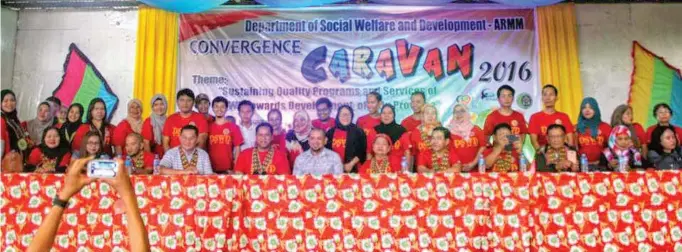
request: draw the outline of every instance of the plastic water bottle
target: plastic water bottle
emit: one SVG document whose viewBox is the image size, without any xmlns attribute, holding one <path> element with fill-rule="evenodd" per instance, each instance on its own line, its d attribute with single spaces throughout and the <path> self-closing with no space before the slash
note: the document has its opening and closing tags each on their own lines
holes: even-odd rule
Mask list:
<svg viewBox="0 0 682 252">
<path fill-rule="evenodd" d="M 129 175 L 132 171 L 133 165 L 132 160 L 130 156 L 126 156 L 125 163 L 125 167 L 128 169 Z"/>
<path fill-rule="evenodd" d="M 620 172 L 626 172 L 627 160 L 625 156 L 619 156 L 618 163 L 619 161 L 618 170 Z"/>
<path fill-rule="evenodd" d="M 524 155 L 522 154 L 521 153 L 519 160 L 519 168 L 520 172 L 526 172 L 528 171 L 527 166 L 527 161 Z"/>
<path fill-rule="evenodd" d="M 478 165 L 478 172 L 481 173 L 485 173 L 486 169 L 486 165 L 485 160 L 482 154 L 480 156 L 479 154 Z"/>
<path fill-rule="evenodd" d="M 407 157 L 403 156 L 401 160 L 401 168 L 402 172 L 407 173 L 411 172 L 410 171 L 409 166 L 408 168 L 408 164 Z"/>
<path fill-rule="evenodd" d="M 159 162 L 160 164 L 159 156 L 160 155 L 156 154 L 154 159 L 153 162 L 153 174 L 157 174 L 159 173 L 158 169 L 159 171 Z"/>
<path fill-rule="evenodd" d="M 588 160 L 586 154 L 583 153 L 580 158 L 580 168 L 581 172 L 589 172 L 589 165 Z"/>
</svg>

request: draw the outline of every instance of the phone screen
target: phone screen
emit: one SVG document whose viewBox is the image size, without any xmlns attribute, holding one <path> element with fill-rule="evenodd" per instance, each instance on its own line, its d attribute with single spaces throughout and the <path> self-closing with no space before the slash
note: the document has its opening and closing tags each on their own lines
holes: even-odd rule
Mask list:
<svg viewBox="0 0 682 252">
<path fill-rule="evenodd" d="M 99 178 L 114 178 L 118 170 L 118 163 L 112 160 L 93 160 L 88 163 L 87 171 L 88 177 Z"/>
</svg>

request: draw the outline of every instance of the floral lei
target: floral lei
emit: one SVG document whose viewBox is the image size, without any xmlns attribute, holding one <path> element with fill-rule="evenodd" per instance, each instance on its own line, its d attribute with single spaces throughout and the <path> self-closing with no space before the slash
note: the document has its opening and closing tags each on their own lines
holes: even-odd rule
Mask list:
<svg viewBox="0 0 682 252">
<path fill-rule="evenodd" d="M 57 160 L 56 158 L 52 159 L 45 156 L 43 156 L 41 162 L 39 166 L 35 171 L 37 173 L 54 173 L 56 170 Z"/>
<path fill-rule="evenodd" d="M 381 173 L 385 173 L 389 172 L 390 168 L 390 162 L 389 164 L 388 160 L 384 160 L 384 162 L 377 162 L 379 161 L 375 158 L 372 158 L 370 165 L 370 171 L 368 171 L 372 174 Z"/>
<path fill-rule="evenodd" d="M 505 152 L 505 157 L 503 158 L 498 157 L 498 159 L 495 164 L 493 168 L 493 172 L 505 172 L 516 171 L 513 166 L 513 157 L 511 151 L 503 151 L 504 154 Z"/>
<path fill-rule="evenodd" d="M 438 156 L 436 152 L 433 152 L 431 158 L 432 163 L 432 167 L 434 171 L 442 171 L 450 168 L 450 166 L 447 153 L 445 154 L 443 158 L 438 162 Z"/>
<path fill-rule="evenodd" d="M 192 155 L 192 161 L 190 162 L 188 162 L 186 155 L 184 150 L 180 149 L 180 156 L 183 169 L 186 169 L 190 167 L 196 167 L 198 160 L 198 151 L 195 149 Z"/>
<path fill-rule="evenodd" d="M 430 138 L 429 133 L 428 135 L 424 126 L 420 126 L 420 136 L 422 141 L 425 145 L 427 149 L 430 149 L 431 147 Z"/>
</svg>

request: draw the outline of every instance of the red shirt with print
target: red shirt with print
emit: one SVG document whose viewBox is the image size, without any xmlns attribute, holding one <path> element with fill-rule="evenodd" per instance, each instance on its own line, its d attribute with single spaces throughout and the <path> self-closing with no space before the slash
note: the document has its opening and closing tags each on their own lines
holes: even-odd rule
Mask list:
<svg viewBox="0 0 682 252">
<path fill-rule="evenodd" d="M 323 129 L 324 131 L 328 131 L 330 129 L 335 126 L 335 120 L 331 118 L 324 122 L 319 119 L 316 119 L 312 121 L 312 126 L 316 128 Z"/>
<path fill-rule="evenodd" d="M 419 120 L 415 119 L 413 115 L 411 115 L 401 121 L 401 124 L 408 132 L 411 131 L 421 125 L 421 120 Z"/>
<path fill-rule="evenodd" d="M 512 129 L 512 134 L 519 135 L 524 134 L 528 134 L 528 128 L 524 117 L 522 113 L 515 111 L 513 111 L 511 115 L 507 116 L 502 114 L 499 110 L 495 110 L 489 114 L 486 118 L 484 125 L 483 131 L 487 140 L 494 133 L 493 131 L 496 125 L 502 123 L 506 123 L 510 125 Z"/>
<path fill-rule="evenodd" d="M 385 165 L 387 161 L 389 166 L 386 172 L 387 173 L 394 173 L 400 171 L 401 167 L 400 161 L 397 161 L 393 158 L 388 157 L 388 160 L 381 160 L 377 161 L 377 166 L 381 167 Z M 359 175 L 360 174 L 372 174 L 371 165 L 371 160 L 369 159 L 362 164 L 358 170 Z"/>
<path fill-rule="evenodd" d="M 287 153 L 287 158 L 288 156 L 288 151 L 286 148 L 286 132 L 280 132 L 282 133 L 273 135 L 272 140 L 272 145 L 273 147 L 278 149 L 285 153 Z"/>
<path fill-rule="evenodd" d="M 86 123 L 80 126 L 74 135 L 71 145 L 73 150 L 80 150 L 81 144 L 85 135 L 95 127 L 90 124 Z M 105 126 L 105 133 L 103 141 L 103 148 L 104 146 L 103 152 L 111 156 L 112 154 L 112 143 L 113 135 L 115 128 L 111 125 Z"/>
<path fill-rule="evenodd" d="M 369 135 L 370 131 L 372 130 L 381 123 L 381 119 L 379 118 L 375 118 L 368 114 L 363 116 L 359 117 L 357 121 L 357 126 L 362 129 L 364 130 L 366 135 Z"/>
<path fill-rule="evenodd" d="M 163 157 L 164 153 L 163 145 L 161 144 L 157 144 L 154 136 L 154 132 L 153 127 L 151 123 L 151 118 L 148 118 L 143 122 L 141 135 L 143 136 L 144 140 L 146 140 L 150 142 L 150 146 L 151 150 L 154 154 L 159 155 L 160 160 Z"/>
<path fill-rule="evenodd" d="M 567 114 L 558 111 L 554 112 L 556 113 L 548 114 L 543 111 L 533 114 L 530 119 L 529 126 L 529 133 L 537 135 L 539 145 L 543 146 L 547 144 L 547 129 L 550 125 L 555 124 L 563 125 L 566 129 L 566 134 L 574 133 L 575 131 L 570 119 Z"/>
<path fill-rule="evenodd" d="M 611 131 L 611 127 L 603 122 L 599 124 L 598 129 L 597 136 L 592 138 L 591 130 L 590 128 L 586 128 L 584 133 L 578 133 L 578 138 L 579 155 L 585 154 L 587 156 L 588 162 L 598 162 L 600 159 L 602 151 L 607 147 L 608 139 Z"/>
<path fill-rule="evenodd" d="M 36 166 L 36 168 L 43 163 L 43 160 L 44 156 L 41 149 L 39 148 L 34 148 L 31 152 L 27 160 L 27 164 L 29 165 Z M 71 158 L 71 153 L 67 152 L 61 159 L 59 164 L 55 166 L 56 172 L 65 172 L 57 168 L 65 168 L 69 166 Z"/>
<path fill-rule="evenodd" d="M 500 172 L 514 172 L 519 171 L 519 159 L 520 155 L 516 150 L 508 151 L 503 150 L 499 155 L 492 167 L 488 167 L 485 171 Z M 489 147 L 483 152 L 483 156 L 486 157 L 492 153 L 494 147 Z M 471 171 L 478 171 L 476 168 Z"/>
<path fill-rule="evenodd" d="M 451 140 L 450 147 L 458 156 L 464 165 L 478 159 L 477 155 L 480 148 L 486 145 L 487 142 L 482 130 L 478 126 L 474 126 L 471 131 L 469 138 L 465 139 L 459 135 L 451 134 Z"/>
<path fill-rule="evenodd" d="M 401 161 L 402 163 L 402 159 L 405 155 L 405 152 L 411 148 L 410 139 L 410 135 L 408 132 L 404 132 L 399 139 L 394 142 L 389 154 L 392 162 L 398 162 L 399 165 Z M 367 138 L 367 153 L 372 153 L 373 149 L 373 144 L 377 134 L 376 130 L 373 129 L 368 132 Z"/>
<path fill-rule="evenodd" d="M 215 123 L 210 124 L 209 128 L 208 145 L 208 151 L 214 171 L 219 172 L 227 171 L 232 169 L 232 165 L 234 161 L 233 156 L 233 148 L 236 146 L 240 146 L 244 141 L 239 128 L 234 123 L 226 122 L 220 125 Z"/>
<path fill-rule="evenodd" d="M 646 142 L 647 144 L 651 142 L 651 140 L 653 132 L 657 126 L 656 124 L 651 126 L 647 129 L 646 136 L 647 141 Z M 678 146 L 681 142 L 682 144 L 682 128 L 675 126 L 673 126 L 675 130 L 675 132 L 677 136 Z"/>
<path fill-rule="evenodd" d="M 433 153 L 431 149 L 424 151 L 420 152 L 420 153 L 417 160 L 417 167 L 423 166 L 429 169 L 433 169 L 433 162 L 432 157 Z M 446 168 L 441 167 L 441 169 L 448 169 L 452 167 L 454 165 L 461 162 L 460 158 L 458 156 L 452 148 L 448 148 L 448 167 Z M 439 164 L 443 161 L 443 157 L 440 157 L 436 159 Z"/>
<path fill-rule="evenodd" d="M 431 137 L 426 135 L 425 139 L 422 139 L 422 135 L 421 132 L 418 127 L 409 132 L 411 151 L 411 155 L 416 158 L 418 158 L 421 152 L 422 152 L 426 151 L 430 149 L 430 141 Z"/>
<path fill-rule="evenodd" d="M 120 147 L 122 150 L 122 155 L 125 156 L 126 154 L 125 143 L 126 139 L 129 134 L 134 132 L 130 124 L 127 120 L 122 120 L 115 129 L 114 132 L 112 140 L 114 146 Z"/>
<path fill-rule="evenodd" d="M 165 123 L 163 131 L 163 137 L 170 137 L 169 148 L 173 148 L 180 145 L 180 138 L 181 130 L 184 126 L 189 125 L 193 125 L 198 128 L 199 134 L 208 133 L 208 125 L 205 117 L 201 114 L 194 112 L 190 116 L 186 118 L 181 116 L 180 113 L 176 113 L 168 117 Z"/>
<path fill-rule="evenodd" d="M 345 152 L 347 137 L 347 132 L 343 130 L 337 128 L 334 132 L 334 134 L 332 140 L 332 151 L 336 152 L 339 156 L 341 161 L 343 162 L 345 157 Z"/>
<path fill-rule="evenodd" d="M 282 152 L 278 149 L 274 149 L 274 152 L 271 164 L 265 168 L 268 175 L 286 175 L 291 174 L 290 166 L 286 158 L 286 154 Z M 240 172 L 244 174 L 252 174 L 254 173 L 252 165 L 252 159 L 253 151 L 256 151 L 255 148 L 248 148 L 240 153 L 237 160 L 236 166 L 234 169 L 235 171 Z M 266 158 L 268 151 L 258 151 L 259 162 L 261 162 L 262 166 Z"/>
</svg>

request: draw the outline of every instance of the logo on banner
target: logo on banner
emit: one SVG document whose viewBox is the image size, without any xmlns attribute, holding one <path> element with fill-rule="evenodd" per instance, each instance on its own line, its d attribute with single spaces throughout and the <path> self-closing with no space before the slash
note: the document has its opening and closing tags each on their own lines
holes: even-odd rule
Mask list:
<svg viewBox="0 0 682 252">
<path fill-rule="evenodd" d="M 493 90 L 486 88 L 481 91 L 481 98 L 482 100 L 493 101 L 497 99 L 496 94 Z"/>
<path fill-rule="evenodd" d="M 519 107 L 525 110 L 531 107 L 533 102 L 532 99 L 532 98 L 529 94 L 524 92 L 525 93 L 521 93 L 517 98 L 517 103 Z"/>
<path fill-rule="evenodd" d="M 456 98 L 456 102 L 463 105 L 469 105 L 472 99 L 471 100 L 471 96 L 467 95 L 460 95 Z"/>
</svg>

